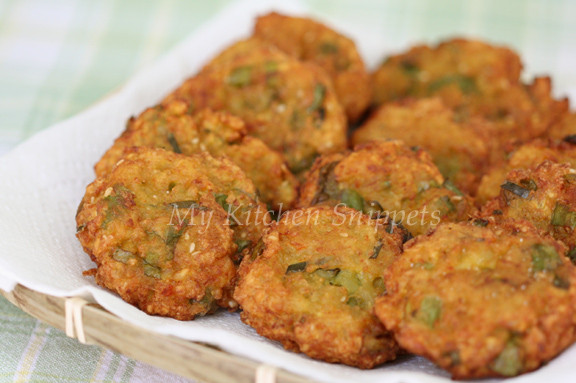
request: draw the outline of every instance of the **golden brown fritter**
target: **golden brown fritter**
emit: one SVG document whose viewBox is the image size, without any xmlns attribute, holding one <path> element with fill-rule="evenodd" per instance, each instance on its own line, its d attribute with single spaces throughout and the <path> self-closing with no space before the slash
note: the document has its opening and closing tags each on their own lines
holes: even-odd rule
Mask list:
<svg viewBox="0 0 576 383">
<path fill-rule="evenodd" d="M 182 320 L 189 320 L 213 311 L 217 305 L 233 309 L 237 306 L 231 297 L 236 269 L 233 262 L 238 252 L 258 241 L 269 220 L 266 208 L 254 198 L 255 188 L 239 168 L 225 158 L 215 159 L 205 153 L 188 156 L 172 153 L 164 149 L 132 148 L 112 170 L 89 185 L 77 213 L 77 236 L 85 250 L 98 266 L 94 274 L 97 283 L 118 293 L 123 299 L 150 314 L 168 316 Z"/>
<path fill-rule="evenodd" d="M 275 209 L 287 209 L 291 207 L 297 196 L 298 181 L 289 171 L 282 155 L 270 149 L 259 139 L 248 136 L 244 122 L 240 119 L 226 112 L 215 112 L 208 110 L 202 110 L 193 115 L 188 114 L 189 107 L 186 102 L 179 100 L 174 101 L 148 109 L 136 118 L 130 119 L 124 132 L 96 165 L 95 170 L 98 177 L 109 172 L 121 158 L 125 148 L 138 146 L 157 147 L 187 155 L 205 151 L 216 157 L 226 156 L 239 166 L 254 183 L 262 200 Z"/>
<path fill-rule="evenodd" d="M 408 351 L 428 358 L 451 373 L 454 379 L 478 378 L 492 376 L 513 376 L 533 370 L 553 358 L 574 341 L 576 310 L 576 269 L 565 256 L 565 246 L 549 237 L 542 237 L 529 225 L 519 225 L 515 227 L 482 227 L 469 223 L 447 223 L 439 225 L 432 234 L 418 237 L 407 243 L 401 257 L 385 271 L 386 294 L 376 300 L 375 313 L 388 329 L 393 331 L 400 345 Z"/>
<path fill-rule="evenodd" d="M 545 161 L 533 169 L 516 169 L 509 172 L 506 177 L 506 181 L 502 184 L 499 196 L 486 204 L 482 210 L 483 218 L 491 217 L 494 221 L 525 220 L 531 223 L 540 230 L 551 235 L 555 238 L 564 242 L 570 249 L 569 256 L 576 263 L 576 212 L 576 169 L 567 164 L 559 164 L 549 161 Z"/>
<path fill-rule="evenodd" d="M 320 157 L 306 176 L 301 188 L 297 207 L 343 204 L 372 216 L 387 216 L 395 222 L 400 223 L 413 235 L 423 234 L 442 221 L 453 221 L 466 220 L 474 211 L 473 202 L 450 182 L 446 182 L 428 154 L 420 148 L 411 148 L 398 141 L 374 142 L 358 146 L 353 152 L 335 154 Z"/>
<path fill-rule="evenodd" d="M 476 90 L 478 83 L 496 83 L 501 82 L 503 86 L 519 82 L 522 65 L 521 61 L 516 53 L 506 48 L 488 44 L 480 41 L 456 38 L 444 41 L 436 46 L 419 45 L 411 48 L 406 52 L 388 57 L 373 74 L 374 103 L 378 105 L 407 97 L 422 96 L 439 93 L 448 99 L 454 101 L 451 106 L 458 104 L 457 99 L 462 98 Z"/>
<path fill-rule="evenodd" d="M 569 163 L 571 166 L 576 167 L 576 142 L 548 140 L 537 139 L 521 146 L 508 155 L 508 159 L 492 167 L 482 178 L 478 190 L 476 198 L 478 203 L 482 204 L 495 197 L 500 193 L 500 185 L 505 182 L 507 173 L 514 169 L 523 169 L 534 168 L 541 163 L 547 160 L 560 163 Z"/>
<path fill-rule="evenodd" d="M 362 368 L 369 368 L 395 358 L 399 349 L 391 334 L 384 329 L 372 312 L 375 297 L 384 291 L 384 282 L 381 277 L 384 271 L 401 253 L 401 229 L 388 226 L 383 219 L 374 220 L 352 209 L 340 208 L 317 207 L 287 212 L 279 222 L 273 224 L 263 238 L 260 248 L 255 250 L 253 254 L 244 258 L 239 270 L 239 281 L 234 296 L 243 308 L 241 316 L 243 321 L 256 329 L 259 334 L 282 343 L 287 350 L 304 353 L 313 358 L 333 363 L 342 363 Z"/>
<path fill-rule="evenodd" d="M 287 16 L 273 12 L 257 18 L 254 29 L 254 36 L 272 43 L 291 56 L 300 60 L 312 62 L 325 69 L 332 79 L 337 96 L 350 121 L 355 121 L 361 116 L 371 102 L 371 90 L 369 82 L 369 77 L 362 59 L 354 43 L 351 39 L 312 19 L 308 18 Z"/>
<path fill-rule="evenodd" d="M 472 40 L 455 39 L 446 41 L 434 47 L 424 46 L 417 46 L 405 53 L 389 57 L 373 74 L 374 101 L 377 105 L 408 97 L 418 98 L 434 96 L 439 97 L 450 107 L 454 109 L 460 119 L 465 120 L 472 116 L 480 116 L 492 122 L 496 128 L 489 132 L 493 137 L 496 151 L 493 155 L 498 154 L 498 147 L 504 147 L 510 142 L 523 142 L 541 136 L 568 111 L 568 103 L 566 99 L 556 100 L 552 97 L 550 79 L 546 77 L 536 78 L 532 84 L 524 85 L 518 80 L 522 65 L 517 55 L 508 49 Z"/>
<path fill-rule="evenodd" d="M 408 146 L 419 146 L 429 152 L 434 162 L 444 177 L 452 181 L 457 187 L 470 194 L 475 193 L 482 174 L 488 163 L 487 159 L 490 154 L 490 143 L 491 137 L 487 132 L 492 128 L 485 128 L 488 122 L 481 119 L 473 119 L 466 121 L 459 121 L 452 110 L 444 105 L 440 99 L 434 98 L 427 98 L 418 100 L 408 100 L 386 104 L 377 109 L 372 115 L 353 135 L 352 142 L 356 145 L 372 141 L 385 141 L 391 139 L 403 140 Z"/>
<path fill-rule="evenodd" d="M 165 99 L 165 103 L 175 99 L 184 99 L 196 110 L 207 107 L 217 110 L 227 110 L 245 121 L 249 134 L 259 138 L 272 148 L 283 153 L 292 171 L 297 174 L 309 168 L 318 154 L 338 152 L 346 147 L 346 118 L 338 101 L 329 77 L 321 68 L 311 63 L 303 63 L 287 55 L 271 44 L 255 38 L 251 38 L 237 43 L 226 49 L 206 66 L 199 74 L 189 79 Z"/>
</svg>

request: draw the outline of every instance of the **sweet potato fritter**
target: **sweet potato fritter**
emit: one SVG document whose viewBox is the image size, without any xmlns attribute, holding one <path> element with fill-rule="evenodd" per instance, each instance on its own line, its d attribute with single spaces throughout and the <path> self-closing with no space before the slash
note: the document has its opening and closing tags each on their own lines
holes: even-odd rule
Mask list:
<svg viewBox="0 0 576 383">
<path fill-rule="evenodd" d="M 511 153 L 509 155 L 507 160 L 498 164 L 493 166 L 482 178 L 478 189 L 476 198 L 478 203 L 482 204 L 495 197 L 500 193 L 500 187 L 506 180 L 506 176 L 512 169 L 525 169 L 534 168 L 541 163 L 547 160 L 559 163 L 569 163 L 572 167 L 576 167 L 576 141 L 571 142 L 570 140 L 565 141 L 545 140 L 538 139 L 530 142 L 519 147 Z"/>
<path fill-rule="evenodd" d="M 77 236 L 85 250 L 97 265 L 95 277 L 97 283 L 118 293 L 123 299 L 150 314 L 168 316 L 182 320 L 189 320 L 212 311 L 219 305 L 231 309 L 238 307 L 231 297 L 236 269 L 233 262 L 237 252 L 258 241 L 269 220 L 266 208 L 253 197 L 255 188 L 240 169 L 227 159 L 215 159 L 205 153 L 188 156 L 172 153 L 164 150 L 140 147 L 131 149 L 110 173 L 98 178 L 88 186 L 77 213 Z"/>
<path fill-rule="evenodd" d="M 401 230 L 395 227 L 392 233 L 384 220 L 374 220 L 352 209 L 320 207 L 288 211 L 279 222 L 273 224 L 264 237 L 260 247 L 250 256 L 245 257 L 239 269 L 239 281 L 234 296 L 244 309 L 241 315 L 243 321 L 256 329 L 259 334 L 282 343 L 287 350 L 304 353 L 313 358 L 333 363 L 342 363 L 362 368 L 369 368 L 395 358 L 399 349 L 391 334 L 384 329 L 372 312 L 374 298 L 384 292 L 383 272 L 401 253 Z"/>
<path fill-rule="evenodd" d="M 400 345 L 408 351 L 428 358 L 451 373 L 454 379 L 463 379 L 496 376 L 513 376 L 533 370 L 554 357 L 573 342 L 575 334 L 576 302 L 576 269 L 564 255 L 565 246 L 549 237 L 541 237 L 530 225 L 511 227 L 482 227 L 469 223 L 447 223 L 439 225 L 431 235 L 417 237 L 406 244 L 404 254 L 384 272 L 387 293 L 376 300 L 375 313 L 388 329 L 392 330 Z"/>
<path fill-rule="evenodd" d="M 216 157 L 226 156 L 239 166 L 254 183 L 262 200 L 275 209 L 282 208 L 288 210 L 296 199 L 298 182 L 288 169 L 281 154 L 268 148 L 261 140 L 248 136 L 244 122 L 240 119 L 226 112 L 213 112 L 209 110 L 202 110 L 193 115 L 188 114 L 189 107 L 186 102 L 179 100 L 174 101 L 148 109 L 136 118 L 130 119 L 126 129 L 95 167 L 97 177 L 106 174 L 121 159 L 125 148 L 138 146 L 157 147 L 188 155 L 205 151 Z"/>
<path fill-rule="evenodd" d="M 263 39 L 272 43 L 288 54 L 298 59 L 315 63 L 327 71 L 332 79 L 338 99 L 343 107 L 350 121 L 354 122 L 361 116 L 370 103 L 371 97 L 371 88 L 369 82 L 369 75 L 353 41 L 349 38 L 318 22 L 309 18 L 287 16 L 273 12 L 258 18 L 254 28 L 254 36 Z"/>
<path fill-rule="evenodd" d="M 486 204 L 482 210 L 483 219 L 490 217 L 497 222 L 511 220 L 525 220 L 531 223 L 540 230 L 551 235 L 555 238 L 564 242 L 570 249 L 569 256 L 576 263 L 576 192 L 576 169 L 567 164 L 560 164 L 546 161 L 532 169 L 517 169 L 510 171 L 506 177 L 506 181 L 502 184 L 499 196 Z"/>
<path fill-rule="evenodd" d="M 319 154 L 338 152 L 346 147 L 346 117 L 336 97 L 331 80 L 324 70 L 314 64 L 301 62 L 287 55 L 271 44 L 255 38 L 251 38 L 237 43 L 226 49 L 214 59 L 197 75 L 189 79 L 165 99 L 165 103 L 175 99 L 184 99 L 196 110 L 203 108 L 211 108 L 217 110 L 227 110 L 245 121 L 249 134 L 259 138 L 272 148 L 284 154 L 292 172 L 298 174 L 309 168 Z"/>
<path fill-rule="evenodd" d="M 508 49 L 470 40 L 455 39 L 446 41 L 434 47 L 424 46 L 417 46 L 404 53 L 390 57 L 373 73 L 374 101 L 377 105 L 408 97 L 417 98 L 434 96 L 439 97 L 450 107 L 454 109 L 460 119 L 465 120 L 472 116 L 480 116 L 492 122 L 494 127 L 490 132 L 495 142 L 493 156 L 502 151 L 498 148 L 516 142 L 523 142 L 541 136 L 568 111 L 568 103 L 566 99 L 556 100 L 552 97 L 550 79 L 546 77 L 536 78 L 532 84 L 525 85 L 520 82 L 519 77 L 522 65 L 517 55 Z"/>
<path fill-rule="evenodd" d="M 491 138 L 488 132 L 492 129 L 485 126 L 490 123 L 479 118 L 465 121 L 459 121 L 452 110 L 444 105 L 440 99 L 434 98 L 415 100 L 408 100 L 386 104 L 377 109 L 368 120 L 353 134 L 352 143 L 356 145 L 372 141 L 385 141 L 391 139 L 403 140 L 408 146 L 420 146 L 430 153 L 434 162 L 444 177 L 452 181 L 457 187 L 470 194 L 475 193 L 482 174 L 488 163 L 487 159 L 490 154 L 490 142 Z"/>
<path fill-rule="evenodd" d="M 359 146 L 352 152 L 329 155 L 320 157 L 306 176 L 301 188 L 297 206 L 332 205 L 343 204 L 372 216 L 387 216 L 395 222 L 400 223 L 413 235 L 423 234 L 442 221 L 453 221 L 466 220 L 474 211 L 472 200 L 449 182 L 446 182 L 428 154 L 420 148 L 411 148 L 398 141 L 373 142 Z"/>
</svg>

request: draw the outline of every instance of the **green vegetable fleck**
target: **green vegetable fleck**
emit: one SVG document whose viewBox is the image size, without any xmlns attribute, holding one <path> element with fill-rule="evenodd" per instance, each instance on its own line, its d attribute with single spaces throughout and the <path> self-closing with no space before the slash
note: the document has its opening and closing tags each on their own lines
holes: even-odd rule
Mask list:
<svg viewBox="0 0 576 383">
<path fill-rule="evenodd" d="M 528 179 L 524 179 L 520 180 L 519 185 L 524 188 L 530 190 L 534 191 L 538 190 L 538 187 L 535 181 L 531 179 L 527 178 Z"/>
<path fill-rule="evenodd" d="M 403 61 L 400 63 L 400 67 L 406 76 L 413 78 L 417 77 L 418 73 L 419 74 L 420 70 L 416 64 L 412 62 L 408 61 Z"/>
<path fill-rule="evenodd" d="M 233 86 L 238 87 L 243 87 L 250 84 L 251 80 L 252 72 L 252 66 L 242 66 L 234 69 L 230 74 L 227 79 L 227 83 Z"/>
<path fill-rule="evenodd" d="M 324 101 L 324 100 L 326 93 L 326 87 L 323 85 L 318 83 L 315 87 L 314 92 L 313 100 L 312 103 L 307 109 L 308 112 L 311 113 L 315 111 L 321 107 Z"/>
<path fill-rule="evenodd" d="M 262 238 L 258 241 L 258 242 L 253 249 L 251 254 L 250 257 L 250 261 L 252 262 L 258 257 L 262 254 L 265 248 L 265 244 Z"/>
<path fill-rule="evenodd" d="M 310 155 L 302 158 L 297 161 L 296 163 L 292 163 L 289 165 L 290 167 L 291 172 L 297 175 L 302 173 L 310 168 L 318 155 L 317 153 L 314 153 Z"/>
<path fill-rule="evenodd" d="M 226 194 L 216 193 L 214 196 L 216 201 L 226 212 L 230 212 L 230 206 L 226 201 L 228 197 L 228 195 Z"/>
<path fill-rule="evenodd" d="M 530 189 L 525 188 L 512 182 L 508 181 L 505 182 L 505 183 L 501 185 L 501 188 L 514 194 L 524 199 L 528 198 L 530 194 Z"/>
<path fill-rule="evenodd" d="M 353 190 L 349 189 L 344 189 L 342 193 L 341 201 L 347 206 L 362 212 L 364 208 L 364 198 L 357 192 Z"/>
<path fill-rule="evenodd" d="M 172 150 L 176 153 L 182 153 L 182 152 L 177 141 L 175 137 L 172 133 L 168 133 L 167 137 L 168 141 L 172 148 Z"/>
<path fill-rule="evenodd" d="M 312 273 L 331 282 L 332 282 L 336 276 L 340 273 L 340 269 L 339 268 L 329 269 L 318 268 Z"/>
<path fill-rule="evenodd" d="M 452 212 L 456 210 L 456 208 L 449 196 L 444 196 L 439 198 L 439 200 L 447 207 L 447 211 L 450 212 Z"/>
<path fill-rule="evenodd" d="M 576 228 L 576 212 L 572 211 L 570 207 L 558 201 L 555 206 L 554 210 L 552 214 L 551 223 L 554 226 L 566 226 L 572 229 Z"/>
<path fill-rule="evenodd" d="M 239 239 L 235 241 L 238 247 L 237 252 L 237 253 L 241 253 L 244 249 L 248 248 L 252 243 L 252 241 L 248 240 Z"/>
<path fill-rule="evenodd" d="M 378 201 L 373 200 L 371 201 L 364 201 L 366 202 L 364 205 L 363 212 L 373 218 L 381 218 L 381 213 L 383 213 L 384 209 Z"/>
<path fill-rule="evenodd" d="M 493 371 L 494 371 L 504 376 L 514 376 L 520 373 L 523 367 L 518 348 L 513 342 L 508 342 L 502 351 L 494 361 L 491 367 Z"/>
<path fill-rule="evenodd" d="M 382 277 L 378 277 L 374 279 L 372 284 L 378 295 L 379 295 L 383 294 L 386 290 L 386 288 L 384 280 Z"/>
<path fill-rule="evenodd" d="M 269 74 L 277 72 L 278 68 L 278 63 L 274 61 L 267 61 L 264 65 L 264 69 L 267 74 Z"/>
<path fill-rule="evenodd" d="M 433 328 L 436 322 L 440 318 L 442 311 L 442 300 L 435 296 L 426 296 L 421 302 L 419 310 L 417 311 L 416 318 L 431 328 Z"/>
<path fill-rule="evenodd" d="M 338 165 L 339 161 L 335 161 L 325 165 L 321 167 L 319 171 L 317 184 L 318 186 L 317 191 L 312 200 L 310 205 L 314 205 L 321 202 L 332 199 L 340 199 L 340 190 L 334 174 L 334 168 Z"/>
<path fill-rule="evenodd" d="M 161 279 L 161 269 L 158 267 L 148 264 L 145 263 L 144 266 L 144 274 L 147 276 L 152 277 L 156 279 Z"/>
<path fill-rule="evenodd" d="M 558 288 L 560 289 L 567 290 L 570 288 L 570 282 L 567 280 L 557 275 L 556 274 L 553 280 L 553 285 Z"/>
<path fill-rule="evenodd" d="M 145 258 L 144 259 L 145 263 L 151 265 L 156 266 L 158 265 L 160 256 L 156 253 L 152 252 L 148 252 L 150 253 L 147 253 Z"/>
<path fill-rule="evenodd" d="M 532 246 L 532 258 L 533 268 L 535 272 L 555 270 L 561 263 L 561 259 L 556 250 L 553 246 L 545 244 L 539 243 Z"/>
<path fill-rule="evenodd" d="M 489 222 L 488 220 L 483 219 L 479 218 L 475 218 L 474 220 L 473 218 L 472 224 L 475 226 L 481 227 L 485 227 L 488 226 Z"/>
<path fill-rule="evenodd" d="M 287 269 L 285 274 L 288 274 L 296 272 L 300 272 L 304 271 L 307 265 L 307 262 L 303 261 L 305 262 L 301 262 L 289 265 Z"/>
<path fill-rule="evenodd" d="M 212 294 L 210 288 L 207 288 L 204 295 L 200 300 L 192 299 L 189 300 L 190 304 L 199 304 L 207 308 L 209 312 L 214 311 L 217 307 L 217 305 L 215 299 L 214 299 Z"/>
<path fill-rule="evenodd" d="M 356 273 L 348 270 L 341 270 L 334 278 L 330 283 L 331 285 L 344 287 L 347 290 L 348 294 L 354 294 L 358 289 L 361 285 L 361 282 Z"/>
<path fill-rule="evenodd" d="M 463 194 L 461 190 L 448 179 L 446 179 L 443 185 L 444 187 L 459 196 L 463 196 Z"/>
<path fill-rule="evenodd" d="M 323 42 L 319 47 L 319 52 L 322 54 L 334 54 L 338 53 L 338 47 L 335 43 L 331 42 Z"/>
<path fill-rule="evenodd" d="M 169 227 L 166 233 L 165 242 L 169 249 L 167 260 L 173 260 L 175 248 L 180 238 L 184 233 L 188 225 L 188 221 L 184 220 L 181 227 L 177 231 L 174 227 L 176 226 L 169 226 Z"/>
<path fill-rule="evenodd" d="M 477 86 L 473 78 L 471 77 L 460 75 L 447 75 L 436 80 L 430 83 L 428 87 L 428 93 L 434 93 L 438 91 L 447 86 L 454 85 L 458 86 L 463 94 L 469 94 L 478 92 Z"/>
<path fill-rule="evenodd" d="M 365 305 L 364 301 L 361 298 L 352 296 L 354 297 L 347 298 L 349 299 L 346 302 L 347 305 L 353 307 L 364 307 Z"/>
<path fill-rule="evenodd" d="M 378 240 L 372 251 L 372 253 L 369 258 L 370 259 L 376 259 L 378 256 L 383 246 L 383 244 L 382 239 L 378 239 Z"/>
<path fill-rule="evenodd" d="M 136 258 L 134 254 L 128 251 L 126 251 L 122 249 L 116 249 L 112 256 L 113 259 L 117 261 L 122 263 L 127 264 L 130 259 Z"/>
</svg>

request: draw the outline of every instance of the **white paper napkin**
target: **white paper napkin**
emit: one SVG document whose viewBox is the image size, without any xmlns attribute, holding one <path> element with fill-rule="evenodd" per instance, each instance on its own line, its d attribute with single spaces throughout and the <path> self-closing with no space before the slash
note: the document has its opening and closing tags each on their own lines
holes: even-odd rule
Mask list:
<svg viewBox="0 0 576 383">
<path fill-rule="evenodd" d="M 212 344 L 232 353 L 277 366 L 320 381 L 341 382 L 450 382 L 449 375 L 421 357 L 408 357 L 369 371 L 319 362 L 284 350 L 277 343 L 266 340 L 240 321 L 238 314 L 225 312 L 188 322 L 149 316 L 123 301 L 114 294 L 97 286 L 92 279 L 83 277 L 81 272 L 94 266 L 82 250 L 75 236 L 75 212 L 87 184 L 93 180 L 93 165 L 121 132 L 127 119 L 155 103 L 230 42 L 249 35 L 255 15 L 262 14 L 272 9 L 288 12 L 305 13 L 306 9 L 299 3 L 251 2 L 235 3 L 218 15 L 154 65 L 135 75 L 120 91 L 81 114 L 43 131 L 0 159 L 0 288 L 10 290 L 16 282 L 40 292 L 57 296 L 88 294 L 109 311 L 134 324 L 160 333 Z M 385 53 L 384 47 L 395 46 L 390 37 L 371 33 L 370 25 L 354 26 L 340 20 L 326 20 L 352 36 L 357 41 L 369 64 L 374 65 Z M 576 361 L 576 348 L 572 347 L 548 365 L 533 373 L 509 380 L 516 382 L 536 382 L 540 381 L 571 382 Z M 565 84 L 564 92 L 576 84 Z"/>
</svg>

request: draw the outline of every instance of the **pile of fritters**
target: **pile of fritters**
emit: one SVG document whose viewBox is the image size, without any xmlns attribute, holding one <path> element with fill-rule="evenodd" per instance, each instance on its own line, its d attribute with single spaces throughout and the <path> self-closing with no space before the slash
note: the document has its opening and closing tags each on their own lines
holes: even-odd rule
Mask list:
<svg viewBox="0 0 576 383">
<path fill-rule="evenodd" d="M 78 239 L 97 267 L 84 273 L 147 313 L 188 321 L 219 309 L 242 310 L 240 318 L 262 335 L 316 359 L 369 369 L 407 353 L 425 356 L 458 379 L 519 375 L 548 362 L 576 340 L 576 121 L 576 114 L 569 112 L 568 100 L 552 97 L 550 78 L 536 78 L 529 84 L 521 82 L 522 62 L 512 50 L 473 40 L 451 39 L 434 46 L 418 46 L 387 58 L 372 74 L 368 73 L 353 41 L 315 20 L 272 13 L 256 19 L 253 35 L 228 47 L 159 103 L 129 120 L 125 130 L 95 166 L 96 180 L 88 186 L 76 217 Z"/>
</svg>

